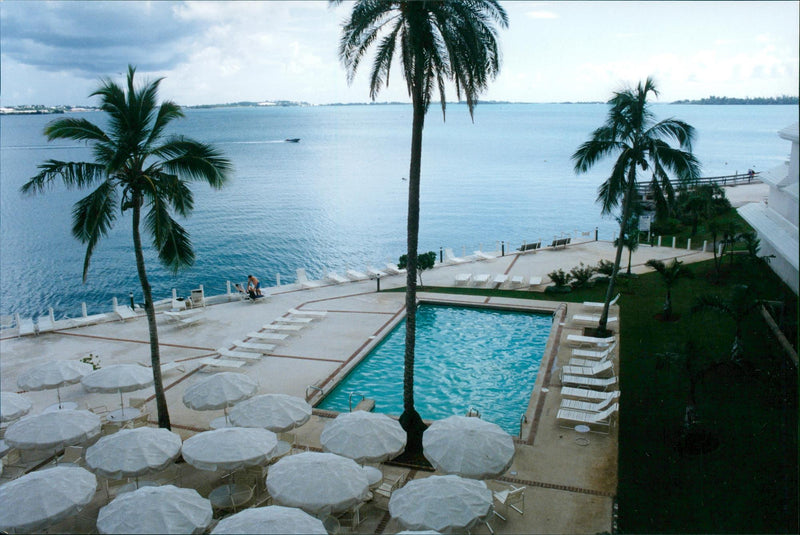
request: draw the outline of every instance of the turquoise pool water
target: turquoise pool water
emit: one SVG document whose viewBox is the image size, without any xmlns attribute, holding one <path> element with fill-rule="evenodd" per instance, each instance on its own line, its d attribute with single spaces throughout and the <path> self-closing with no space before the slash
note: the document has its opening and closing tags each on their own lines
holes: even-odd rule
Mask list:
<svg viewBox="0 0 800 535">
<path fill-rule="evenodd" d="M 470 407 L 477 408 L 483 419 L 497 424 L 513 435 L 518 434 L 521 416 L 526 410 L 536 379 L 552 323 L 552 315 L 522 313 L 481 308 L 442 306 L 425 304 L 418 309 L 415 369 L 415 403 L 417 410 L 424 419 L 440 419 L 455 414 L 464 415 Z M 403 364 L 405 324 L 402 320 L 388 336 L 325 397 L 317 407 L 343 412 L 349 411 L 349 393 L 353 392 L 375 400 L 377 412 L 399 416 L 403 409 Z M 353 403 L 357 403 L 362 398 L 353 395 Z"/>
</svg>

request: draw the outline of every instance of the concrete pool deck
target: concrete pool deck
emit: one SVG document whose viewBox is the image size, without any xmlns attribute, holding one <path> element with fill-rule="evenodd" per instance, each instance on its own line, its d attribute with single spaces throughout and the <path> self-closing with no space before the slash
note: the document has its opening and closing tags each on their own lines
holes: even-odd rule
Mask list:
<svg viewBox="0 0 800 535">
<path fill-rule="evenodd" d="M 224 414 L 220 411 L 197 412 L 186 408 L 181 401 L 184 390 L 213 371 L 201 361 L 216 354 L 217 349 L 228 348 L 294 308 L 327 311 L 327 315 L 285 340 L 269 355 L 236 369 L 259 381 L 259 393 L 273 392 L 305 397 L 312 385 L 328 391 L 404 314 L 404 293 L 377 292 L 374 280 L 302 290 L 295 284 L 266 288 L 271 297 L 255 304 L 237 301 L 206 306 L 201 321 L 186 326 L 169 323 L 163 313 L 158 315 L 162 362 L 178 362 L 182 366 L 165 374 L 164 381 L 173 429 L 185 438 L 208 428 L 211 420 Z M 615 426 L 608 435 L 592 433 L 587 436 L 558 426 L 555 417 L 560 401 L 558 371 L 572 353 L 563 341 L 567 334 L 579 334 L 583 329 L 569 320 L 574 313 L 587 312 L 582 305 L 525 299 L 420 293 L 420 299 L 557 312 L 554 337 L 548 347 L 526 417 L 527 423 L 517 444 L 514 464 L 501 480 L 487 482 L 495 490 L 502 482 L 526 486 L 524 516 L 509 511 L 506 522 L 494 519 L 491 526 L 499 533 L 591 533 L 612 531 L 617 480 L 617 434 Z M 146 319 L 141 316 L 124 322 L 117 321 L 18 338 L 13 336 L 0 339 L 0 382 L 3 391 L 17 392 L 17 375 L 34 365 L 52 359 L 79 359 L 94 354 L 101 365 L 149 362 L 149 338 Z M 547 273 L 560 267 L 567 271 L 580 263 L 595 265 L 601 257 L 613 261 L 614 249 L 610 242 L 588 242 L 573 244 L 563 249 L 508 255 L 492 260 L 437 267 L 422 274 L 426 286 L 455 286 L 455 276 L 460 273 L 539 277 L 547 284 Z M 712 254 L 667 247 L 642 246 L 633 254 L 633 272 L 649 271 L 643 264 L 650 258 L 666 260 L 676 257 L 689 263 L 712 258 Z M 79 384 L 61 388 L 62 401 L 74 401 L 84 408 L 104 405 L 113 410 L 119 406 L 118 394 L 87 394 Z M 394 533 L 402 529 L 388 514 L 368 504 L 361 512 L 367 516 L 357 532 Z M 311 420 L 297 431 L 298 443 L 311 449 L 320 449 L 319 436 L 331 414 L 317 410 Z M 222 474 L 200 473 L 184 464 L 180 466 L 183 486 L 193 486 L 206 496 Z M 36 414 L 57 399 L 54 391 L 25 392 Z M 69 530 L 90 530 L 92 506 L 103 506 L 104 493 L 99 492 L 95 501 Z M 151 387 L 124 396 L 148 399 L 151 424 L 156 420 Z M 405 276 L 388 276 L 380 281 L 382 289 L 404 286 Z M 385 466 L 387 473 L 410 470 L 394 466 Z M 411 477 L 426 477 L 430 473 L 411 470 Z M 479 525 L 472 533 L 488 533 L 487 526 Z M 543 291 L 543 285 L 519 292 Z"/>
</svg>

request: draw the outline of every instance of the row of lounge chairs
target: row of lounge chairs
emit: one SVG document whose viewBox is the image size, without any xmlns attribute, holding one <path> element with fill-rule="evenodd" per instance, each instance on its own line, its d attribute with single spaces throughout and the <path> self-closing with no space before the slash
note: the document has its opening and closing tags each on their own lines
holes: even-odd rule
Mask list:
<svg viewBox="0 0 800 535">
<path fill-rule="evenodd" d="M 290 336 L 298 334 L 303 329 L 309 326 L 316 320 L 322 319 L 327 316 L 327 311 L 322 311 L 290 309 L 286 315 L 280 317 L 265 325 L 258 331 L 249 332 L 242 340 L 234 342 L 230 348 L 218 348 L 216 357 L 206 357 L 199 362 L 216 368 L 239 368 L 250 362 L 256 362 L 260 360 L 266 355 L 272 354 L 279 344 L 285 343 Z"/>
<path fill-rule="evenodd" d="M 505 286 L 514 289 L 518 289 L 535 286 L 542 284 L 542 278 L 537 276 L 526 277 L 521 275 L 510 276 L 505 274 L 498 274 L 494 275 L 485 273 L 478 274 L 464 273 L 456 274 L 455 281 L 456 286 L 466 286 L 483 287 L 492 286 L 498 288 Z"/>
<path fill-rule="evenodd" d="M 560 374 L 561 386 L 561 402 L 556 417 L 558 424 L 563 427 L 587 426 L 591 431 L 608 432 L 611 425 L 611 418 L 618 409 L 619 390 L 610 390 L 617 382 L 612 357 L 617 344 L 614 337 L 601 338 L 570 334 L 567 338 L 567 343 L 573 347 L 571 357 L 567 364 L 561 367 Z"/>
<path fill-rule="evenodd" d="M 344 277 L 335 272 L 328 272 L 322 280 L 310 280 L 304 268 L 300 268 L 296 270 L 296 282 L 304 289 L 318 288 L 325 285 L 336 284 L 343 284 L 349 282 L 356 282 L 396 275 L 405 274 L 407 270 L 399 268 L 396 264 L 391 263 L 387 263 L 385 268 L 381 270 L 368 266 L 365 272 L 349 269 L 345 273 Z"/>
</svg>

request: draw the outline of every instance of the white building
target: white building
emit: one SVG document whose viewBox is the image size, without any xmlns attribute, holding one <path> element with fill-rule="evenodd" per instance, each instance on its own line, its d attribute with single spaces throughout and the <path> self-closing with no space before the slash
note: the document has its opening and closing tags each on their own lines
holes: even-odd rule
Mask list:
<svg viewBox="0 0 800 535">
<path fill-rule="evenodd" d="M 780 137 L 792 142 L 789 160 L 777 167 L 761 174 L 761 179 L 770 186 L 768 201 L 764 203 L 750 203 L 739 208 L 738 212 L 753 228 L 757 233 L 761 244 L 760 255 L 774 255 L 769 264 L 772 270 L 781 277 L 794 292 L 798 294 L 798 266 L 800 255 L 800 249 L 798 245 L 798 217 L 800 210 L 798 199 L 798 187 L 800 164 L 800 148 L 799 123 L 795 123 L 777 132 Z"/>
</svg>

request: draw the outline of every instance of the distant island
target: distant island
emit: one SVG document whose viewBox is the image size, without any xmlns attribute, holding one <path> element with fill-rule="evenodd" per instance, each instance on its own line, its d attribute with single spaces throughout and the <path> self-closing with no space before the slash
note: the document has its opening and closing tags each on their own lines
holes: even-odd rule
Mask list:
<svg viewBox="0 0 800 535">
<path fill-rule="evenodd" d="M 698 100 L 680 100 L 672 102 L 672 104 L 689 104 L 712 105 L 798 105 L 798 97 L 794 96 L 782 95 L 783 96 L 764 98 L 765 97 L 747 98 L 722 97 L 712 96 Z"/>
</svg>

